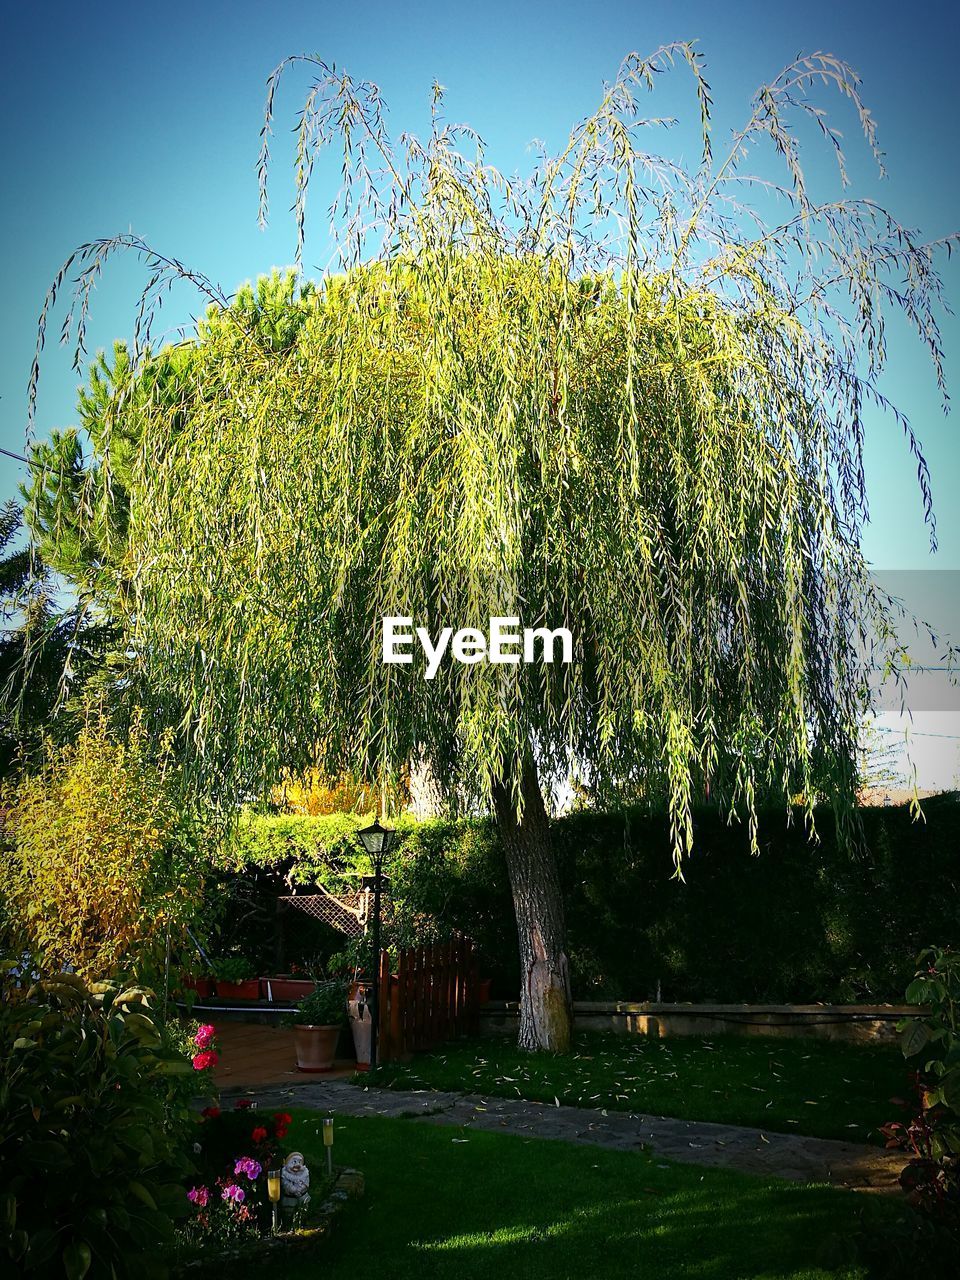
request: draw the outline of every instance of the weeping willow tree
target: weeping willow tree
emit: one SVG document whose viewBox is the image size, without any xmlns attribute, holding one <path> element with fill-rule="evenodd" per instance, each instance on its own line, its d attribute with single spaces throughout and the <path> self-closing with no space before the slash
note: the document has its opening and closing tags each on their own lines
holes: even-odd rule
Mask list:
<svg viewBox="0 0 960 1280">
<path fill-rule="evenodd" d="M 847 813 L 855 781 L 857 734 L 877 657 L 863 637 L 893 649 L 888 604 L 871 585 L 859 542 L 868 511 L 863 468 L 864 408 L 871 401 L 895 414 L 915 463 L 932 542 L 936 544 L 927 468 L 912 429 L 876 386 L 885 358 L 884 311 L 894 307 L 915 327 L 943 387 L 934 252 L 868 199 L 813 200 L 804 178 L 795 123 L 812 122 L 847 178 L 840 138 L 816 95 L 837 90 L 881 161 L 856 74 L 826 53 L 802 58 L 757 92 L 748 121 L 718 161 L 711 146 L 711 100 L 700 53 L 674 44 L 645 59 L 632 54 L 559 155 L 540 154 L 527 179 L 509 179 L 488 164 L 478 136 L 445 120 L 441 88 L 434 86 L 430 136 L 390 139 L 378 90 L 310 57 L 285 60 L 270 77 L 260 155 L 263 218 L 275 93 L 289 67 L 305 63 L 314 79 L 298 119 L 296 161 L 297 275 L 231 301 L 202 276 L 129 235 L 80 247 L 52 285 L 39 329 L 74 271 L 79 360 L 90 289 L 111 253 L 134 250 L 150 271 L 136 319 L 134 357 L 142 371 L 140 459 L 126 473 L 123 573 L 130 644 L 160 716 L 176 722 L 197 788 L 221 799 L 266 792 L 288 768 L 386 778 L 424 761 L 445 791 L 492 807 L 507 854 L 522 961 L 520 1044 L 562 1050 L 570 1041 L 570 993 L 561 901 L 543 793 L 573 769 L 600 793 L 656 770 L 665 779 L 677 867 L 692 848 L 691 804 L 701 787 L 755 829 L 757 795 L 802 796 L 811 825 L 814 799 L 828 795 Z M 487 628 L 491 615 L 573 633 L 571 664 L 444 665 L 427 681 L 421 656 L 403 667 L 381 662 L 381 620 L 409 616 L 416 625 Z M 209 302 L 176 400 L 151 393 L 149 326 L 166 289 L 186 276 Z M 702 157 L 689 169 L 646 150 L 643 139 L 670 121 L 642 117 L 639 100 L 675 62 L 691 71 L 702 125 Z M 342 150 L 342 175 L 329 211 L 340 260 L 317 284 L 299 283 L 313 168 L 331 145 Z M 108 421 L 120 431 L 133 402 L 126 391 L 110 399 Z M 744 168 L 750 150 L 782 168 L 782 181 Z M 90 520 L 111 493 L 106 473 L 89 499 Z M 267 313 L 297 317 L 279 339 Z"/>
</svg>

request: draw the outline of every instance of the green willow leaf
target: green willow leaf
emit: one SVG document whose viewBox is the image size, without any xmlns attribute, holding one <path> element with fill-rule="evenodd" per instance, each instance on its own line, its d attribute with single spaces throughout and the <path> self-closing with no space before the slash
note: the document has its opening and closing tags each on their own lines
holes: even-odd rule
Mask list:
<svg viewBox="0 0 960 1280">
<path fill-rule="evenodd" d="M 445 121 L 436 89 L 428 138 L 390 137 L 379 92 L 312 57 L 285 60 L 270 77 L 260 162 L 261 213 L 265 218 L 271 122 L 285 70 L 299 63 L 314 77 L 296 128 L 296 269 L 226 295 L 205 276 L 129 235 L 80 246 L 56 276 L 44 307 L 30 393 L 35 395 L 46 318 L 73 280 L 78 351 L 93 284 L 112 255 L 132 251 L 149 271 L 131 345 L 97 366 L 86 401 L 97 464 L 72 476 L 63 503 L 54 497 L 72 441 L 38 455 L 27 519 L 49 533 L 59 512 L 73 545 L 97 548 L 95 585 L 125 618 L 129 677 L 159 726 L 175 726 L 190 786 L 225 809 L 309 765 L 382 782 L 423 766 L 453 805 L 484 806 L 503 777 L 519 808 L 521 763 L 532 757 L 548 787 L 576 772 L 593 796 L 665 799 L 677 867 L 693 846 L 692 802 L 705 794 L 748 820 L 754 849 L 758 800 L 801 798 L 810 834 L 817 799 L 834 800 L 845 835 L 852 830 L 857 744 L 875 669 L 903 666 L 893 604 L 873 583 L 859 543 L 866 516 L 865 406 L 884 408 L 903 432 L 935 544 L 928 466 L 911 425 L 879 391 L 889 313 L 900 313 L 924 342 L 943 391 L 942 286 L 929 246 L 868 198 L 815 201 L 801 168 L 795 126 L 813 120 L 845 178 L 845 156 L 817 94 L 835 91 L 851 106 L 876 157 L 876 130 L 851 68 L 825 52 L 799 59 L 759 90 L 726 155 L 712 153 L 710 92 L 700 52 L 675 43 L 644 57 L 632 53 L 557 155 L 540 155 L 527 179 L 508 179 L 488 163 L 479 137 Z M 572 664 L 445 665 L 427 682 L 421 657 L 402 667 L 382 664 L 379 629 L 384 616 L 411 617 L 417 625 L 485 628 L 494 615 L 573 632 Z M 646 150 L 644 138 L 667 122 L 641 113 L 643 98 L 674 63 L 691 73 L 704 142 L 694 167 Z M 331 145 L 342 150 L 343 185 L 331 205 L 340 264 L 316 283 L 301 278 L 306 193 L 317 158 Z M 192 339 L 155 351 L 149 337 L 159 301 L 175 279 L 192 283 L 208 305 Z M 760 180 L 741 166 L 757 141 L 771 141 L 782 170 Z"/>
</svg>

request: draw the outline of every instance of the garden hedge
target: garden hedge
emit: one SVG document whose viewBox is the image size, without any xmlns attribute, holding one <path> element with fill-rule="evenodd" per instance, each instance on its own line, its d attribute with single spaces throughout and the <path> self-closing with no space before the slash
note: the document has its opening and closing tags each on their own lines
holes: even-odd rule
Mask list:
<svg viewBox="0 0 960 1280">
<path fill-rule="evenodd" d="M 760 815 L 760 856 L 750 855 L 746 830 L 708 809 L 697 813 L 695 852 L 685 864 L 683 881 L 674 876 L 665 817 L 633 811 L 615 813 L 575 812 L 552 823 L 565 898 L 575 996 L 582 998 L 653 999 L 659 987 L 663 1000 L 778 1001 L 898 1001 L 913 972 L 914 956 L 923 945 L 960 945 L 960 856 L 958 795 L 943 795 L 924 802 L 925 821 L 914 822 L 907 807 L 863 809 L 864 847 L 857 852 L 838 845 L 830 812 L 818 814 L 819 843 L 808 842 L 799 813 L 789 826 L 782 811 Z M 477 940 L 496 995 L 514 996 L 518 982 L 515 929 L 503 857 L 492 824 L 482 820 L 403 820 L 389 870 L 399 936 L 444 936 L 456 928 Z M 352 815 L 305 817 L 250 815 L 241 825 L 220 893 L 261 902 L 259 934 L 246 915 L 243 937 L 266 964 L 272 918 L 270 895 L 282 890 L 281 874 L 308 884 L 316 878 L 334 889 L 353 883 L 360 866 L 352 833 L 363 821 Z M 317 949 L 334 950 L 337 940 L 317 936 Z M 223 911 L 225 934 L 239 913 Z"/>
</svg>

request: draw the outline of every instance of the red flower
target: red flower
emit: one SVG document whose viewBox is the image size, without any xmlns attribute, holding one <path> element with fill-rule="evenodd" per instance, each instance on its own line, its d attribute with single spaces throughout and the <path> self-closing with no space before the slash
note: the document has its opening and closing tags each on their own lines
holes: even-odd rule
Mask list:
<svg viewBox="0 0 960 1280">
<path fill-rule="evenodd" d="M 219 1059 L 218 1054 L 213 1051 L 208 1051 L 196 1055 L 193 1059 L 193 1069 L 200 1071 L 217 1066 Z"/>
<path fill-rule="evenodd" d="M 275 1133 L 277 1140 L 282 1140 L 286 1137 L 287 1131 L 287 1127 L 278 1125 L 276 1128 Z"/>
<path fill-rule="evenodd" d="M 287 1126 L 292 1122 L 292 1116 L 288 1113 L 274 1113 L 273 1119 L 278 1125 Z"/>
<path fill-rule="evenodd" d="M 262 1143 L 267 1137 L 267 1128 L 258 1125 L 252 1132 L 252 1141 L 256 1144 Z"/>
<path fill-rule="evenodd" d="M 237 1100 L 236 1104 L 236 1109 L 246 1109 L 253 1106 L 253 1100 L 248 1098 L 242 1098 Z"/>
<path fill-rule="evenodd" d="M 213 1119 L 218 1118 L 221 1114 L 221 1110 L 219 1106 L 208 1106 L 202 1110 L 201 1115 L 206 1119 Z"/>
</svg>

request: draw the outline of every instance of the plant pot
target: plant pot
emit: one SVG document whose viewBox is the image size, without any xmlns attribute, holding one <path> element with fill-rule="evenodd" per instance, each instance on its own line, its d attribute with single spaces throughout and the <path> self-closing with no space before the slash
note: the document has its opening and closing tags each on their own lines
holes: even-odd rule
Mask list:
<svg viewBox="0 0 960 1280">
<path fill-rule="evenodd" d="M 276 1002 L 296 1002 L 311 994 L 315 990 L 316 984 L 313 980 L 277 976 L 266 978 L 260 980 L 262 998 Z"/>
<path fill-rule="evenodd" d="M 489 1003 L 492 981 L 491 979 L 480 979 L 477 983 L 477 996 L 478 1004 L 482 1006 Z"/>
<path fill-rule="evenodd" d="M 239 982 L 229 982 L 217 980 L 216 985 L 216 992 L 218 997 L 230 999 L 253 1001 L 259 999 L 260 989 L 260 978 L 253 978 Z"/>
<path fill-rule="evenodd" d="M 181 975 L 181 985 L 184 990 L 192 990 L 195 994 L 201 998 L 209 998 L 212 994 L 212 980 L 207 977 L 196 977 L 189 975 Z"/>
<path fill-rule="evenodd" d="M 339 1025 L 316 1026 L 307 1024 L 294 1026 L 294 1036 L 298 1069 L 302 1072 L 320 1073 L 330 1071 L 334 1063 L 337 1045 L 341 1029 Z"/>
<path fill-rule="evenodd" d="M 348 1002 L 348 1013 L 356 1058 L 356 1067 L 358 1071 L 369 1071 L 370 1063 L 372 1026 L 372 1020 L 369 1005 L 362 1001 L 351 998 Z"/>
</svg>

